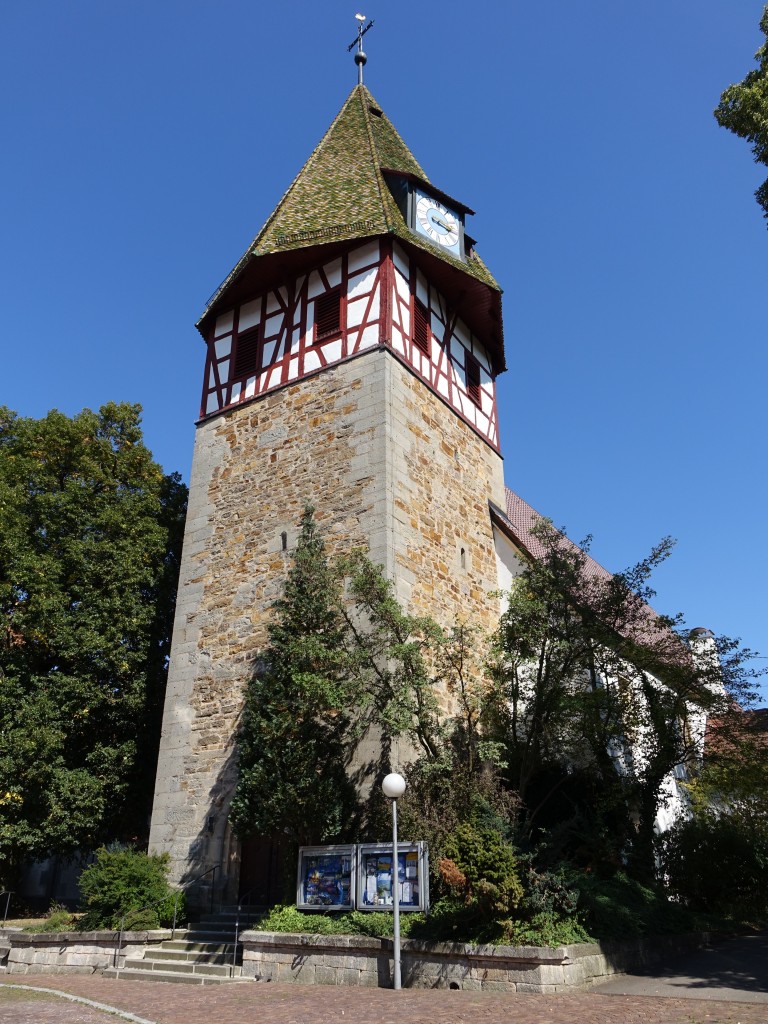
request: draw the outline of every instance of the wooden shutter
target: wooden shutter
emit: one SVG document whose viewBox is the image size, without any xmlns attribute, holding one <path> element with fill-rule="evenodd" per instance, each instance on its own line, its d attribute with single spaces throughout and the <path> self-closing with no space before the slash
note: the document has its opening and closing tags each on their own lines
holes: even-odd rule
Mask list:
<svg viewBox="0 0 768 1024">
<path fill-rule="evenodd" d="M 467 393 L 471 401 L 478 406 L 481 406 L 480 367 L 476 359 L 468 352 L 466 355 L 466 379 Z"/>
<path fill-rule="evenodd" d="M 418 299 L 414 299 L 413 334 L 413 340 L 415 344 L 424 354 L 429 355 L 429 342 L 430 336 L 429 319 L 429 313 L 425 306 Z"/>
<path fill-rule="evenodd" d="M 258 369 L 260 340 L 260 329 L 257 327 L 238 335 L 236 343 L 233 375 L 234 379 L 239 379 L 254 373 Z"/>
<path fill-rule="evenodd" d="M 315 341 L 341 332 L 341 291 L 337 289 L 320 296 L 315 302 Z"/>
</svg>

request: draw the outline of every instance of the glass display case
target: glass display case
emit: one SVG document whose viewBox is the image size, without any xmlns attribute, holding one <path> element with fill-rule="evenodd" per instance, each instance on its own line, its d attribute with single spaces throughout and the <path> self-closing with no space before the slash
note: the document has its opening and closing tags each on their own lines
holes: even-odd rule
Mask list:
<svg viewBox="0 0 768 1024">
<path fill-rule="evenodd" d="M 356 900 L 357 910 L 393 910 L 392 881 L 392 843 L 387 843 L 362 844 L 357 847 L 357 877 Z M 398 843 L 398 862 L 397 883 L 401 911 L 427 911 L 429 906 L 428 887 L 428 850 L 424 842 Z"/>
<path fill-rule="evenodd" d="M 355 845 L 337 845 L 339 846 L 301 847 L 299 853 L 297 888 L 297 908 L 302 909 L 348 910 L 354 907 L 355 888 L 356 850 Z"/>
</svg>

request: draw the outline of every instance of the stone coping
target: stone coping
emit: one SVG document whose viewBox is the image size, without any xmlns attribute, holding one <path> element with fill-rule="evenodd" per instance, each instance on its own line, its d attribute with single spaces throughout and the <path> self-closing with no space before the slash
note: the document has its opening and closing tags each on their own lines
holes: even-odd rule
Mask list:
<svg viewBox="0 0 768 1024">
<path fill-rule="evenodd" d="M 57 944 L 61 945 L 68 944 L 106 942 L 114 943 L 120 933 L 120 929 L 91 931 L 33 932 L 28 932 L 16 927 L 0 928 L 0 939 L 12 941 L 12 945 Z M 172 929 L 153 929 L 155 930 L 131 931 L 125 930 L 122 934 L 124 941 L 134 943 L 153 943 L 172 939 Z"/>
<path fill-rule="evenodd" d="M 433 942 L 403 938 L 401 942 L 401 952 L 446 957 L 497 957 L 511 960 L 561 963 L 575 957 L 598 954 L 605 949 L 598 944 L 582 944 L 559 947 L 520 947 L 497 945 L 475 945 L 467 943 L 443 942 Z M 264 947 L 312 947 L 318 951 L 328 949 L 365 949 L 390 952 L 393 946 L 393 939 L 358 935 L 290 933 L 251 931 L 243 931 L 239 937 L 245 945 L 254 944 Z"/>
</svg>

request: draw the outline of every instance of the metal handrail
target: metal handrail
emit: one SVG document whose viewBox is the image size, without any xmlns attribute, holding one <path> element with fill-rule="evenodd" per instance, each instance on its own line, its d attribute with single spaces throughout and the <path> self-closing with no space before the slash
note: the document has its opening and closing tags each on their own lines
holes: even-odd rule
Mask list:
<svg viewBox="0 0 768 1024">
<path fill-rule="evenodd" d="M 213 909 L 213 899 L 215 888 L 215 871 L 221 866 L 220 863 L 213 866 L 177 888 L 174 897 L 174 909 L 172 929 L 172 939 L 174 939 L 177 922 L 178 905 L 180 896 L 185 889 L 209 874 L 213 873 L 211 897 L 211 913 Z M 143 907 L 132 909 L 125 913 L 121 917 L 116 947 L 113 959 L 113 967 L 119 971 L 118 963 L 119 955 L 125 930 L 125 923 L 131 916 L 145 912 L 161 905 L 167 901 L 167 897 Z"/>
<path fill-rule="evenodd" d="M 243 906 L 247 906 L 247 900 L 256 890 L 255 886 L 244 895 L 240 897 L 238 901 L 235 927 L 233 949 L 231 969 L 231 976 L 234 977 L 234 972 L 236 964 L 237 948 L 239 941 L 239 924 L 240 916 Z"/>
<path fill-rule="evenodd" d="M 0 897 L 6 896 L 6 901 L 3 919 L 3 926 L 5 926 L 7 919 L 8 912 L 10 903 L 10 899 L 14 892 L 4 890 L 0 892 Z"/>
</svg>

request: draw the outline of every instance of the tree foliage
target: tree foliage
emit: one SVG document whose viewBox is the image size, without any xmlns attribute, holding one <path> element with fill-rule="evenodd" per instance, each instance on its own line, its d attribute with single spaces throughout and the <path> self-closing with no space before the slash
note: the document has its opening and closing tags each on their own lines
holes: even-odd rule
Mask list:
<svg viewBox="0 0 768 1024">
<path fill-rule="evenodd" d="M 605 868 L 629 862 L 639 879 L 654 878 L 654 823 L 667 795 L 667 781 L 676 769 L 696 762 L 701 752 L 699 729 L 706 713 L 726 713 L 722 659 L 695 657 L 682 636 L 682 621 L 657 615 L 649 606 L 651 573 L 670 553 L 671 541 L 663 540 L 645 560 L 621 574 L 609 575 L 588 558 L 588 543 L 577 547 L 545 520 L 535 528 L 540 555 L 527 563 L 514 584 L 495 639 L 494 670 L 502 699 L 496 711 L 506 752 L 509 785 L 518 791 L 524 807 L 522 827 L 530 842 L 545 837 L 555 857 L 568 857 Z M 732 687 L 744 683 L 743 663 L 737 645 L 724 641 L 721 646 Z"/>
<path fill-rule="evenodd" d="M 183 895 L 172 889 L 167 879 L 170 854 L 148 855 L 129 846 L 114 844 L 99 849 L 93 862 L 82 872 L 79 882 L 84 913 L 79 923 L 80 930 L 86 931 L 123 926 L 126 930 L 136 930 L 168 925 L 173 922 L 175 907 L 178 920 L 183 920 L 184 910 Z"/>
<path fill-rule="evenodd" d="M 16 871 L 23 860 L 95 846 L 101 839 L 144 835 L 150 803 L 186 505 L 186 489 L 176 475 L 165 476 L 142 441 L 139 406 L 109 403 L 96 412 L 87 409 L 72 418 L 54 410 L 40 421 L 21 417 L 6 409 L 0 410 L 0 804 L 0 866 L 6 873 Z"/>
<path fill-rule="evenodd" d="M 691 648 L 681 619 L 667 619 L 651 611 L 650 573 L 670 554 L 671 542 L 665 539 L 639 564 L 613 577 L 545 520 L 535 529 L 537 557 L 522 565 L 491 643 L 464 622 L 443 629 L 430 619 L 408 616 L 396 601 L 393 586 L 360 551 L 329 560 L 309 507 L 286 586 L 248 692 L 240 738 L 240 778 L 231 814 L 240 836 L 282 834 L 304 844 L 380 837 L 387 819 L 376 816 L 376 783 L 389 765 L 390 745 L 398 736 L 408 787 L 398 806 L 402 836 L 428 840 L 435 888 L 434 934 L 514 941 L 557 940 L 586 934 L 576 916 L 580 878 L 597 879 L 589 890 L 592 909 L 604 906 L 602 882 L 640 887 L 648 921 L 668 921 L 666 898 L 655 890 L 654 827 L 676 771 L 699 769 L 704 718 L 715 712 L 723 722 L 735 706 L 727 693 L 744 695 L 751 679 L 737 642 L 697 636 Z M 363 765 L 358 744 L 370 735 L 381 756 Z M 358 777 L 349 776 L 353 758 L 360 767 Z M 369 804 L 359 796 L 373 783 Z"/>
<path fill-rule="evenodd" d="M 429 619 L 406 615 L 395 598 L 392 585 L 362 551 L 349 552 L 336 559 L 328 559 L 311 507 L 306 507 L 293 563 L 282 596 L 275 604 L 268 645 L 259 658 L 247 690 L 238 743 L 239 778 L 229 817 L 239 836 L 283 834 L 300 843 L 340 840 L 359 834 L 370 811 L 358 798 L 355 783 L 373 783 L 387 771 L 391 742 L 398 737 L 408 738 L 414 751 L 431 763 L 444 756 L 447 738 L 438 695 L 455 685 L 459 642 Z M 360 743 L 369 735 L 380 753 L 357 770 L 366 777 L 351 778 L 348 769 Z"/>
<path fill-rule="evenodd" d="M 728 87 L 722 94 L 720 102 L 715 111 L 715 116 L 719 124 L 751 143 L 755 161 L 768 167 L 768 6 L 765 6 L 759 26 L 767 39 L 754 55 L 759 67 L 748 72 L 743 81 Z M 765 215 L 768 219 L 768 179 L 755 191 L 756 198 Z"/>
</svg>

